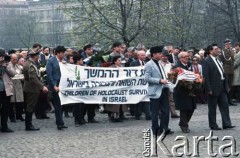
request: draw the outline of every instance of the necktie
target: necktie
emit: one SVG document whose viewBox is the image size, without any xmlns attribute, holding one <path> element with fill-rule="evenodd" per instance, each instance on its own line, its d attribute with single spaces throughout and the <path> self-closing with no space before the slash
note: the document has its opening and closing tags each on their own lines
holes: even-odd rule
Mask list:
<svg viewBox="0 0 240 158">
<path fill-rule="evenodd" d="M 144 66 L 144 62 L 142 60 L 142 66 Z"/>
<path fill-rule="evenodd" d="M 217 58 L 216 57 L 216 61 L 222 72 L 223 75 L 224 71 Z"/>
</svg>

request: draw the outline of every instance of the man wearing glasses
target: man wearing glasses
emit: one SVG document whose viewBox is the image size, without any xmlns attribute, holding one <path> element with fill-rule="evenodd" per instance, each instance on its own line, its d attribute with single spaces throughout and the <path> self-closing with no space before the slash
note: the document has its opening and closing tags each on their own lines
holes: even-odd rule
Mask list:
<svg viewBox="0 0 240 158">
<path fill-rule="evenodd" d="M 180 110 L 180 120 L 179 125 L 183 133 L 189 133 L 190 131 L 189 126 L 188 124 L 193 114 L 194 110 L 196 107 L 196 98 L 192 96 L 190 96 L 188 90 L 184 88 L 180 88 L 178 84 L 174 89 L 174 93 L 175 105 L 177 110 Z M 189 70 L 188 61 L 189 61 L 189 57 L 188 52 L 183 51 L 178 54 L 178 58 L 179 60 L 175 67 L 179 67 L 186 70 Z"/>
<path fill-rule="evenodd" d="M 227 97 L 227 93 L 226 76 L 221 62 L 218 60 L 219 52 L 218 46 L 216 44 L 212 44 L 206 49 L 210 50 L 210 54 L 205 60 L 203 63 L 203 74 L 205 82 L 205 85 L 208 96 L 208 112 L 209 126 L 211 130 L 221 130 L 221 128 L 217 125 L 216 118 L 216 110 L 218 104 L 222 119 L 222 123 L 223 129 L 230 129 L 235 127 L 236 126 L 232 126 L 229 114 L 229 110 Z"/>
</svg>

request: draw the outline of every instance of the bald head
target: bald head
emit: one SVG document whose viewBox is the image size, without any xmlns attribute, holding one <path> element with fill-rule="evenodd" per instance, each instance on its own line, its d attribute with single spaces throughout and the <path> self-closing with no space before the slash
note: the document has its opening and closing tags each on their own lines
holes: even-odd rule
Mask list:
<svg viewBox="0 0 240 158">
<path fill-rule="evenodd" d="M 145 51 L 141 50 L 137 52 L 138 59 L 142 61 L 145 61 L 146 57 L 146 55 Z"/>
<path fill-rule="evenodd" d="M 184 64 L 187 64 L 188 62 L 189 57 L 188 52 L 183 51 L 179 53 L 178 56 L 179 60 Z"/>
<path fill-rule="evenodd" d="M 10 55 L 11 59 L 11 63 L 14 65 L 17 64 L 18 60 L 18 56 L 16 54 L 12 54 Z"/>
</svg>

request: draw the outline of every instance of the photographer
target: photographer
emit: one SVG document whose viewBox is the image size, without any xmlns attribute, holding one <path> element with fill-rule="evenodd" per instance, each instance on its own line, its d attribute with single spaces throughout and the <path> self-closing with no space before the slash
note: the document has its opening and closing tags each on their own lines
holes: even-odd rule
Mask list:
<svg viewBox="0 0 240 158">
<path fill-rule="evenodd" d="M 14 75 L 14 74 L 6 69 L 8 63 L 5 58 L 5 51 L 4 49 L 0 49 L 0 99 L 1 97 L 0 101 L 1 113 L 0 111 L 1 117 L 1 131 L 7 133 L 13 132 L 12 130 L 8 128 L 7 121 L 8 121 L 10 98 L 13 94 L 13 85 L 12 81 L 10 77 L 13 77 Z"/>
</svg>

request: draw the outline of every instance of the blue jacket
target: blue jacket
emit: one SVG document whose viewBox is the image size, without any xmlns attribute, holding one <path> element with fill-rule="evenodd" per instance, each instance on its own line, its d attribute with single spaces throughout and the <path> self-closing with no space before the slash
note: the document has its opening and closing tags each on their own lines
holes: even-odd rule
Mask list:
<svg viewBox="0 0 240 158">
<path fill-rule="evenodd" d="M 51 58 L 50 58 L 47 63 L 46 67 L 47 77 L 49 88 L 50 91 L 53 91 L 54 90 L 54 86 L 58 86 L 60 81 L 61 75 L 59 63 L 56 57 L 55 56 Z"/>
</svg>

